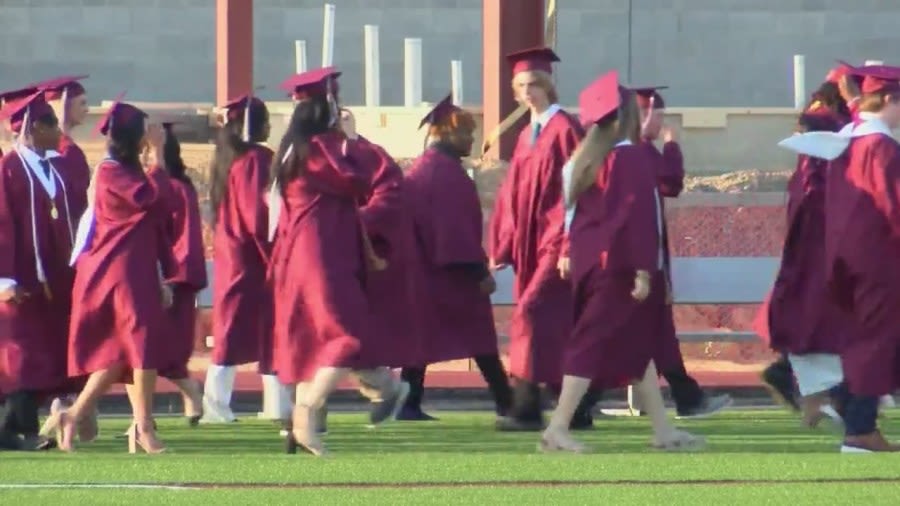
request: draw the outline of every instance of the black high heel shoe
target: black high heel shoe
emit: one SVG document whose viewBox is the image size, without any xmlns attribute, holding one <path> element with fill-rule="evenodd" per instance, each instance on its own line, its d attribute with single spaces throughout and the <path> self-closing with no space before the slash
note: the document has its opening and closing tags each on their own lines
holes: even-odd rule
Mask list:
<svg viewBox="0 0 900 506">
<path fill-rule="evenodd" d="M 201 415 L 186 416 L 185 418 L 188 426 L 194 428 L 198 426 L 200 421 L 202 417 L 202 413 Z"/>
</svg>

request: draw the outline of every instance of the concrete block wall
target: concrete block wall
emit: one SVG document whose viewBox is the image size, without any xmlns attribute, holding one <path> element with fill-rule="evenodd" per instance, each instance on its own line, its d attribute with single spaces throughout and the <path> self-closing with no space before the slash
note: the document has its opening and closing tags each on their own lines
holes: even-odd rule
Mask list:
<svg viewBox="0 0 900 506">
<path fill-rule="evenodd" d="M 670 84 L 667 99 L 674 106 L 730 107 L 792 106 L 791 56 L 798 53 L 807 55 L 807 82 L 812 88 L 838 56 L 853 61 L 879 58 L 891 63 L 900 40 L 900 0 L 631 0 L 631 79 L 633 83 Z M 131 99 L 146 101 L 212 101 L 215 87 L 215 0 L 0 0 L 0 89 L 63 72 L 88 72 L 92 104 L 128 88 Z M 423 38 L 424 70 L 423 99 L 436 100 L 449 90 L 450 59 L 463 59 L 465 95 L 473 105 L 481 101 L 481 0 L 329 0 L 337 6 L 335 61 L 345 72 L 342 89 L 347 104 L 363 102 L 363 24 L 380 25 L 382 105 L 400 105 L 403 94 L 403 37 Z M 574 104 L 579 89 L 600 72 L 613 67 L 628 73 L 629 0 L 560 0 L 559 51 L 564 61 L 559 66 L 559 85 L 564 104 Z M 321 62 L 322 0 L 255 0 L 255 80 L 270 87 L 262 96 L 276 99 L 275 85 L 294 68 L 293 40 L 307 39 L 309 64 L 317 67 Z"/>
</svg>

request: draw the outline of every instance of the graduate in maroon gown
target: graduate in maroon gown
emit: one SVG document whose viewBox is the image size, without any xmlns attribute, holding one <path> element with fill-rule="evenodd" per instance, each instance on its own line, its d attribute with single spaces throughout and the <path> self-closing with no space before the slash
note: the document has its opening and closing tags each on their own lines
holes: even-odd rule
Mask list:
<svg viewBox="0 0 900 506">
<path fill-rule="evenodd" d="M 592 125 L 565 168 L 567 254 L 559 264 L 560 274 L 571 279 L 574 290 L 574 327 L 571 337 L 564 342 L 562 367 L 565 374 L 557 407 L 540 443 L 542 451 L 584 452 L 586 447 L 569 436 L 569 426 L 579 403 L 593 382 L 599 388 L 614 388 L 633 383 L 651 419 L 654 432 L 654 446 L 662 450 L 697 445 L 702 439 L 675 429 L 667 419 L 654 364 L 661 342 L 649 329 L 664 317 L 662 303 L 649 298 L 654 275 L 664 268 L 663 240 L 656 168 L 643 147 L 639 146 L 640 124 L 638 109 L 632 92 L 618 85 L 618 72 L 612 71 L 602 76 L 583 90 L 579 98 L 581 122 Z M 649 305 L 657 308 L 652 315 Z"/>
<path fill-rule="evenodd" d="M 347 138 L 338 126 L 339 114 L 333 93 L 334 69 L 327 68 L 296 75 L 288 80 L 286 87 L 293 90 L 298 102 L 276 156 L 272 171 L 274 191 L 279 198 L 279 215 L 270 273 L 274 290 L 274 367 L 283 385 L 298 385 L 291 432 L 288 436 L 288 452 L 295 452 L 298 447 L 315 455 L 324 454 L 324 446 L 316 434 L 316 414 L 341 379 L 354 369 L 361 383 L 361 390 L 372 402 L 370 422 L 377 425 L 391 417 L 402 404 L 409 386 L 397 381 L 385 366 L 367 370 L 378 347 L 390 344 L 378 341 L 380 335 L 374 325 L 365 285 L 369 271 L 385 270 L 385 261 L 376 255 L 363 224 L 357 202 L 371 190 L 371 165 L 357 162 L 367 155 L 360 150 L 360 141 Z"/>
<path fill-rule="evenodd" d="M 671 292 L 671 266 L 669 242 L 665 217 L 665 200 L 661 198 L 660 203 L 664 260 L 664 269 L 657 272 L 652 280 L 651 298 L 659 298 L 658 302 L 663 308 L 664 316 L 656 330 L 663 342 L 655 361 L 659 371 L 668 383 L 675 404 L 678 418 L 705 417 L 720 411 L 732 403 L 731 397 L 726 394 L 711 396 L 705 394 L 694 379 L 687 373 L 675 328 L 671 300 L 665 300 Z M 660 197 L 677 198 L 682 192 L 685 173 L 683 156 L 673 130 L 664 124 L 666 103 L 659 91 L 667 87 L 648 87 L 633 90 L 641 115 L 641 139 L 639 144 L 651 159 L 656 160 L 656 178 Z M 661 152 L 653 143 L 661 137 L 663 141 Z"/>
<path fill-rule="evenodd" d="M 245 95 L 225 104 L 224 124 L 219 132 L 211 172 L 210 203 L 214 220 L 213 347 L 204 390 L 202 423 L 223 423 L 236 421 L 230 405 L 237 365 L 259 362 L 261 374 L 270 374 L 271 322 L 270 292 L 266 283 L 266 273 L 271 253 L 271 246 L 268 240 L 268 209 L 264 198 L 273 152 L 261 144 L 268 138 L 270 129 L 268 109 L 263 101 L 251 95 Z"/>
<path fill-rule="evenodd" d="M 190 377 L 187 366 L 194 349 L 197 293 L 206 288 L 207 278 L 202 230 L 202 223 L 197 192 L 181 156 L 180 144 L 174 132 L 173 123 L 164 122 L 165 140 L 163 151 L 165 168 L 170 177 L 176 201 L 175 209 L 168 224 L 168 230 L 175 260 L 175 271 L 166 275 L 173 288 L 173 301 L 167 312 L 172 321 L 170 355 L 171 365 L 159 371 L 160 375 L 172 381 L 182 393 L 185 417 L 191 426 L 195 426 L 200 418 L 202 406 L 202 396 L 198 382 Z"/>
<path fill-rule="evenodd" d="M 26 96 L 6 100 L 0 114 L 0 121 L 8 120 L 11 130 L 18 135 L 17 144 L 0 161 L 0 264 L 0 322 L 7 330 L 0 333 L 0 390 L 5 398 L 7 408 L 0 431 L 23 436 L 22 449 L 46 448 L 46 441 L 39 439 L 38 410 L 46 396 L 65 392 L 69 387 L 66 359 L 67 325 L 70 307 L 70 291 L 74 273 L 67 263 L 74 239 L 75 220 L 71 214 L 71 198 L 61 178 L 62 162 L 55 150 L 60 134 L 56 116 L 39 91 Z"/>
<path fill-rule="evenodd" d="M 476 186 L 463 167 L 462 158 L 471 153 L 475 123 L 471 115 L 452 103 L 452 97 L 448 96 L 434 107 L 423 119 L 420 127 L 429 124 L 428 145 L 425 151 L 412 165 L 404 179 L 416 232 L 418 263 L 423 270 L 424 291 L 418 305 L 423 316 L 424 360 L 421 367 L 405 367 L 402 372 L 403 379 L 415 381 L 419 388 L 413 388 L 397 420 L 423 420 L 434 419 L 421 410 L 421 394 L 425 373 L 425 364 L 451 360 L 474 358 L 494 398 L 496 414 L 503 418 L 511 407 L 512 395 L 507 375 L 498 353 L 497 340 L 490 295 L 496 288 L 483 247 L 483 216 Z"/>
<path fill-rule="evenodd" d="M 514 291 L 518 302 L 511 323 L 509 349 L 510 373 L 515 382 L 515 397 L 510 416 L 502 421 L 499 428 L 509 430 L 539 430 L 543 427 L 539 385 L 547 384 L 553 389 L 558 387 L 562 375 L 560 370 L 561 344 L 570 331 L 572 307 L 571 288 L 567 281 L 560 279 L 557 268 L 562 231 L 561 168 L 574 150 L 583 133 L 577 121 L 560 107 L 551 77 L 552 63 L 560 60 L 549 48 L 536 48 L 508 55 L 513 75 L 512 84 L 517 100 L 531 108 L 531 123 L 520 132 L 507 174 L 498 193 L 489 228 L 490 263 L 493 269 L 514 268 L 516 276 Z M 585 427 L 593 423 L 585 409 L 579 411 Z"/>
<path fill-rule="evenodd" d="M 77 422 L 90 412 L 114 382 L 130 379 L 133 384 L 132 406 L 134 421 L 129 431 L 129 452 L 161 453 L 165 448 L 156 436 L 152 408 L 157 370 L 170 364 L 169 336 L 171 331 L 165 311 L 172 301 L 172 288 L 160 275 L 171 270 L 174 260 L 165 229 L 172 212 L 172 189 L 166 171 L 162 168 L 164 133 L 160 125 L 146 125 L 146 113 L 117 99 L 94 130 L 107 136 L 108 157 L 95 170 L 88 191 L 88 211 L 80 223 L 72 258 L 77 261 L 68 344 L 68 371 L 70 376 L 89 376 L 87 383 L 70 408 L 53 414 L 45 425 L 44 432 L 56 432 L 61 450 L 73 451 L 73 435 Z M 154 160 L 142 165 L 141 154 L 146 146 Z"/>
<path fill-rule="evenodd" d="M 816 248 L 806 250 L 805 239 L 801 240 L 811 230 L 820 230 L 818 238 L 812 238 L 812 244 L 821 243 L 823 231 L 819 227 L 824 227 L 824 173 L 828 161 L 800 154 L 798 158 L 795 171 L 788 184 L 788 233 L 794 232 L 794 239 L 785 242 L 785 253 L 792 252 L 790 261 L 802 265 L 806 263 L 801 257 L 792 253 L 799 248 L 816 254 Z M 843 62 L 826 74 L 826 79 L 812 95 L 798 121 L 798 127 L 801 132 L 814 131 L 838 131 L 857 115 L 855 107 L 859 100 L 858 78 L 848 73 L 850 67 Z M 794 384 L 794 372 L 786 352 L 762 371 L 761 378 L 775 401 L 796 410 L 801 408 Z M 771 295 L 761 308 L 754 327 L 764 339 L 769 340 L 773 331 L 784 337 L 784 331 L 770 329 L 770 318 Z M 808 423 L 820 418 L 820 407 L 815 405 L 820 398 L 809 398 L 805 404 L 807 416 Z M 822 220 L 820 224 L 813 218 L 813 226 L 805 226 L 806 222 L 817 215 Z M 788 266 L 786 276 L 798 268 Z M 790 311 L 782 311 L 787 324 Z M 794 229 L 792 224 L 795 217 L 801 218 Z M 854 104 L 853 113 L 849 104 Z M 804 272 L 815 272 L 810 268 Z M 804 280 L 796 288 L 803 286 Z"/>
<path fill-rule="evenodd" d="M 852 73 L 863 77 L 859 107 L 860 122 L 849 128 L 850 134 L 842 137 L 847 147 L 830 165 L 826 184 L 825 213 L 825 261 L 828 286 L 837 303 L 852 314 L 855 325 L 852 335 L 844 338 L 841 353 L 844 375 L 850 395 L 845 410 L 846 433 L 841 452 L 897 451 L 900 447 L 887 442 L 877 427 L 878 397 L 894 392 L 900 382 L 900 320 L 900 270 L 897 260 L 900 253 L 900 147 L 891 134 L 900 124 L 900 67 L 872 66 L 851 69 Z"/>
</svg>

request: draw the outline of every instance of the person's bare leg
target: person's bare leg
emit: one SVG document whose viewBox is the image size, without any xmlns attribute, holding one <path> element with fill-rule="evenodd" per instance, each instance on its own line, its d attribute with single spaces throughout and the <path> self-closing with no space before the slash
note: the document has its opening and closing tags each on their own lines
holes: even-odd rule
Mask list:
<svg viewBox="0 0 900 506">
<path fill-rule="evenodd" d="M 582 399 L 590 387 L 591 379 L 567 375 L 563 379 L 557 405 L 552 415 L 548 426 L 543 433 L 539 448 L 543 451 L 567 451 L 579 453 L 586 450 L 585 446 L 572 438 L 569 432 L 571 421 Z"/>
<path fill-rule="evenodd" d="M 157 371 L 153 369 L 134 369 L 133 373 L 134 381 L 132 387 L 133 393 L 130 397 L 134 418 L 134 442 L 129 445 L 132 451 L 136 449 L 135 445 L 139 446 L 148 453 L 159 453 L 165 450 L 163 444 L 157 439 L 152 414 L 153 401 L 157 376 Z"/>
<path fill-rule="evenodd" d="M 670 421 L 667 416 L 663 399 L 659 385 L 655 363 L 651 360 L 647 367 L 643 378 L 633 386 L 640 399 L 642 407 L 646 410 L 651 421 L 654 434 L 654 446 L 661 449 L 671 449 L 702 444 L 703 438 L 698 437 L 677 429 Z"/>
<path fill-rule="evenodd" d="M 90 375 L 84 387 L 70 407 L 51 416 L 47 421 L 41 431 L 42 435 L 47 436 L 52 432 L 56 432 L 60 449 L 64 451 L 73 451 L 73 438 L 78 421 L 95 409 L 100 397 L 106 393 L 110 387 L 121 375 L 124 369 L 124 364 L 116 364 L 104 370 L 96 371 Z"/>
<path fill-rule="evenodd" d="M 184 409 L 184 416 L 192 420 L 198 419 L 202 414 L 202 395 L 199 383 L 191 377 L 171 380 L 176 386 L 182 394 Z"/>
<path fill-rule="evenodd" d="M 293 413 L 292 430 L 294 441 L 308 452 L 318 456 L 323 455 L 326 449 L 317 435 L 316 426 L 316 411 L 323 407 L 329 395 L 333 392 L 340 380 L 351 371 L 345 368 L 325 367 L 319 369 L 311 382 L 305 384 L 305 388 L 297 388 L 297 397 Z"/>
</svg>

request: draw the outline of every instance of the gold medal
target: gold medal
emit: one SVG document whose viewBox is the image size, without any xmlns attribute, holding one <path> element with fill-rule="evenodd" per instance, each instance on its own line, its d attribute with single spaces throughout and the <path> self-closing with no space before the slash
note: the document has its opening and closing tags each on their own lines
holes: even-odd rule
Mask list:
<svg viewBox="0 0 900 506">
<path fill-rule="evenodd" d="M 58 212 L 56 207 L 54 203 L 53 205 L 51 205 L 50 215 L 53 220 L 59 219 L 58 218 Z"/>
</svg>

